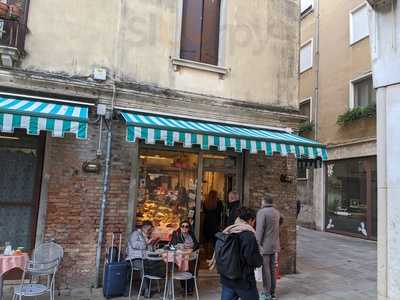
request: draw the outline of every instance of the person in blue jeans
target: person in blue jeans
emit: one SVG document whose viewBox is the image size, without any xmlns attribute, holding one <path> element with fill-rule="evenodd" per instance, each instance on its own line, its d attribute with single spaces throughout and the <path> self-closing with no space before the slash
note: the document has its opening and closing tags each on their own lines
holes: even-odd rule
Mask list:
<svg viewBox="0 0 400 300">
<path fill-rule="evenodd" d="M 231 279 L 226 277 L 222 274 L 220 274 L 220 281 L 222 285 L 222 291 L 221 300 L 236 300 L 240 298 L 242 300 L 258 300 L 259 298 L 255 277 L 254 270 L 262 265 L 263 261 L 255 235 L 255 228 L 256 215 L 253 210 L 245 207 L 238 209 L 238 216 L 234 224 L 228 227 L 224 231 L 225 234 L 238 234 L 240 249 L 240 259 L 243 272 L 242 273 L 242 277 L 238 279 Z"/>
</svg>

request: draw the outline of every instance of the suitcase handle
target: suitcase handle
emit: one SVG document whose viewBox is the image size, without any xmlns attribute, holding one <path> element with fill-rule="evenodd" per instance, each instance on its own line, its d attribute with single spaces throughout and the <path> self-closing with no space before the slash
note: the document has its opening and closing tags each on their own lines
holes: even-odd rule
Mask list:
<svg viewBox="0 0 400 300">
<path fill-rule="evenodd" d="M 114 245 L 115 234 L 113 231 L 112 235 L 111 248 L 110 254 L 108 258 L 108 263 L 111 263 L 114 256 L 113 257 Z M 118 262 L 120 262 L 121 256 L 122 238 L 122 233 L 119 233 L 119 237 L 118 254 Z"/>
</svg>

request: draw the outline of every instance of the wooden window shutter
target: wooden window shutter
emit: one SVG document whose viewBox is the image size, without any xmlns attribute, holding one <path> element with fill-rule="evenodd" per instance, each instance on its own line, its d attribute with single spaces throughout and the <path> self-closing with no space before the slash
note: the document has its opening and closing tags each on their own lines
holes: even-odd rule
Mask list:
<svg viewBox="0 0 400 300">
<path fill-rule="evenodd" d="M 203 13 L 203 22 L 201 54 L 201 62 L 207 63 L 209 64 L 218 65 L 218 54 L 219 42 L 220 20 L 220 0 L 204 0 Z"/>
<path fill-rule="evenodd" d="M 200 61 L 201 59 L 202 17 L 203 13 L 203 0 L 184 0 L 183 5 L 182 27 L 181 40 L 181 58 L 196 61 Z"/>
</svg>

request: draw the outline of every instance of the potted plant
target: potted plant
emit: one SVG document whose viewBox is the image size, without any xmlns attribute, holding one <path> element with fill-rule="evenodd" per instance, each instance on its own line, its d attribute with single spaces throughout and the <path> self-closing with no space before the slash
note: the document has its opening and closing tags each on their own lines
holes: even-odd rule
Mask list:
<svg viewBox="0 0 400 300">
<path fill-rule="evenodd" d="M 20 6 L 15 4 L 9 6 L 9 14 L 11 19 L 18 19 L 22 14 L 22 10 Z"/>
<path fill-rule="evenodd" d="M 8 15 L 9 11 L 9 5 L 5 3 L 1 2 L 0 3 L 0 17 L 6 17 Z"/>
</svg>

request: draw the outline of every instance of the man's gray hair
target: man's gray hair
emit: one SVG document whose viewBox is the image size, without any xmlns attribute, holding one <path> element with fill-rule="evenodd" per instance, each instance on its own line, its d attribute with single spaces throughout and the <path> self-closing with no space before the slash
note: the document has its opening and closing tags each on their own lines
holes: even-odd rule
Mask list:
<svg viewBox="0 0 400 300">
<path fill-rule="evenodd" d="M 273 198 L 271 194 L 265 194 L 263 198 L 262 199 L 262 206 L 270 205 L 273 204 Z"/>
</svg>

